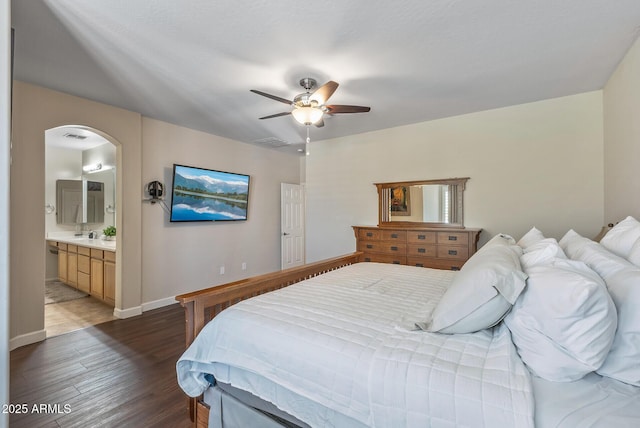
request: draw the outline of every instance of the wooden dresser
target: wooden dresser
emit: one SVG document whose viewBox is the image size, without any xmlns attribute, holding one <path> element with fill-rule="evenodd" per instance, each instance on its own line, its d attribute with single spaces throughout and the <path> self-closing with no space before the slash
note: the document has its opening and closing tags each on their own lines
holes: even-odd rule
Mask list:
<svg viewBox="0 0 640 428">
<path fill-rule="evenodd" d="M 357 251 L 365 252 L 361 260 L 365 261 L 400 264 L 441 269 L 459 270 L 466 261 L 476 252 L 478 239 L 481 229 L 458 228 L 430 228 L 396 227 L 353 226 L 357 243 Z"/>
</svg>

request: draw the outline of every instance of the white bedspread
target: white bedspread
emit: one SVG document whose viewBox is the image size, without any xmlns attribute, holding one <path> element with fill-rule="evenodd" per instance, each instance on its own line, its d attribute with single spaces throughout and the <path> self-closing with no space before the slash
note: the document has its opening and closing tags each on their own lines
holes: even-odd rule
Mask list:
<svg viewBox="0 0 640 428">
<path fill-rule="evenodd" d="M 224 311 L 208 324 L 177 363 L 178 382 L 189 396 L 198 396 L 210 385 L 203 377 L 209 372 L 219 380 L 249 391 L 315 427 L 350 426 L 396 427 L 511 426 L 524 427 L 533 426 L 533 396 L 528 372 L 520 360 L 505 327 L 464 335 L 446 335 L 413 330 L 414 321 L 427 319 L 455 274 L 449 271 L 372 263 L 358 263 L 280 290 L 238 303 Z"/>
</svg>

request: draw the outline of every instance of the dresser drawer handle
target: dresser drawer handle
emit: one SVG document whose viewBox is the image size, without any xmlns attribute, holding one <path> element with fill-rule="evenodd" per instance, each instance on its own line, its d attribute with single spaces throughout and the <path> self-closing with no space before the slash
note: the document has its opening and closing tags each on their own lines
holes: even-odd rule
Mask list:
<svg viewBox="0 0 640 428">
<path fill-rule="evenodd" d="M 418 267 L 424 267 L 424 264 L 422 263 L 416 263 L 415 266 Z"/>
<path fill-rule="evenodd" d="M 392 233 L 391 236 L 391 238 L 398 238 L 398 234 L 396 233 Z"/>
<path fill-rule="evenodd" d="M 373 235 L 373 233 L 371 232 L 366 232 L 366 236 L 368 237 L 372 237 Z"/>
<path fill-rule="evenodd" d="M 400 261 L 395 260 L 391 263 L 394 264 L 401 264 Z"/>
<path fill-rule="evenodd" d="M 416 237 L 420 240 L 424 240 L 426 239 L 426 235 L 419 235 Z"/>
<path fill-rule="evenodd" d="M 392 251 L 398 251 L 398 247 L 396 246 L 391 246 L 390 249 Z"/>
<path fill-rule="evenodd" d="M 368 249 L 372 249 L 373 247 L 373 245 L 371 244 L 367 244 L 366 247 Z"/>
<path fill-rule="evenodd" d="M 457 255 L 457 250 L 449 250 L 448 253 L 450 255 Z"/>
<path fill-rule="evenodd" d="M 455 266 L 451 266 L 451 270 L 454 271 L 459 271 L 460 269 L 459 267 Z"/>
<path fill-rule="evenodd" d="M 366 257 L 364 258 L 365 262 L 371 262 L 371 258 L 370 257 Z"/>
<path fill-rule="evenodd" d="M 426 249 L 424 248 L 418 248 L 418 253 L 426 253 Z"/>
<path fill-rule="evenodd" d="M 451 241 L 457 241 L 457 236 L 450 236 L 452 235 L 448 236 L 448 240 Z"/>
</svg>

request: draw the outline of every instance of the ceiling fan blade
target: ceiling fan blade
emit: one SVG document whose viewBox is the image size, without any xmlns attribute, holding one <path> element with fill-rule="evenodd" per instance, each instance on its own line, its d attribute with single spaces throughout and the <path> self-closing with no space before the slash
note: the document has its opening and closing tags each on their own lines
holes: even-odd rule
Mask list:
<svg viewBox="0 0 640 428">
<path fill-rule="evenodd" d="M 290 112 L 283 112 L 279 113 L 263 117 L 258 118 L 260 119 L 268 119 L 283 116 L 289 115 L 292 113 Z"/>
<path fill-rule="evenodd" d="M 325 106 L 328 110 L 328 114 L 345 113 L 355 113 L 368 112 L 372 109 L 369 107 L 362 106 L 344 105 L 329 105 Z"/>
<path fill-rule="evenodd" d="M 292 101 L 273 95 L 260 91 L 251 89 L 250 91 L 252 92 L 263 96 L 289 105 L 293 105 Z"/>
<path fill-rule="evenodd" d="M 317 104 L 324 105 L 327 101 L 335 91 L 339 85 L 336 81 L 329 81 L 315 91 L 313 93 L 310 97 L 310 101 L 315 101 L 319 103 Z"/>
<path fill-rule="evenodd" d="M 324 121 L 321 117 L 321 119 L 315 123 L 313 124 L 317 127 L 324 127 Z"/>
</svg>

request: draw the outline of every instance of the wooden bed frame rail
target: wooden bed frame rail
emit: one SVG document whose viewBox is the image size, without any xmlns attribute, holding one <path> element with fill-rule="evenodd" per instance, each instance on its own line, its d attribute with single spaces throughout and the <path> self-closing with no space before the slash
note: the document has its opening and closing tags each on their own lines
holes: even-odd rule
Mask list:
<svg viewBox="0 0 640 428">
<path fill-rule="evenodd" d="M 308 264 L 301 266 L 252 277 L 221 285 L 189 293 L 176 296 L 176 300 L 180 302 L 185 311 L 186 347 L 190 345 L 206 323 L 212 319 L 224 309 L 243 300 L 288 286 L 301 281 L 360 261 L 361 251 Z M 208 409 L 205 404 L 195 399 L 189 399 L 189 412 L 191 419 L 197 427 L 206 427 L 208 422 Z"/>
<path fill-rule="evenodd" d="M 282 288 L 312 277 L 358 262 L 362 252 L 353 253 L 292 268 L 252 277 L 221 285 L 177 296 L 176 300 L 184 307 L 186 326 L 186 343 L 187 347 L 191 344 L 204 325 L 224 309 L 242 300 Z"/>
</svg>

